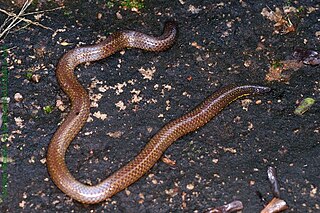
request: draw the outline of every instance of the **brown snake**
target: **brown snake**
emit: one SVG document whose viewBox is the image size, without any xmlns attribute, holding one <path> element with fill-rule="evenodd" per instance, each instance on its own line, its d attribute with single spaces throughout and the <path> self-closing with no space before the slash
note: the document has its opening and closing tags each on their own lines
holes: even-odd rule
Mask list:
<svg viewBox="0 0 320 213">
<path fill-rule="evenodd" d="M 170 47 L 174 42 L 177 30 L 174 22 L 167 22 L 162 35 L 158 37 L 153 37 L 134 31 L 122 31 L 114 33 L 104 41 L 98 44 L 85 47 L 75 48 L 66 53 L 60 60 L 57 67 L 56 74 L 58 81 L 65 92 L 69 97 L 71 102 L 71 110 L 66 118 L 55 133 L 48 147 L 47 160 L 47 165 L 49 173 L 54 183 L 65 193 L 76 200 L 83 203 L 97 203 L 103 201 L 129 186 L 141 177 L 156 163 L 163 153 L 174 141 L 190 132 L 194 131 L 208 122 L 227 105 L 233 101 L 243 96 L 263 93 L 271 90 L 266 87 L 245 85 L 247 86 L 230 86 L 217 91 L 194 109 L 181 117 L 168 123 L 153 136 L 144 148 L 134 159 L 107 178 L 95 186 L 86 185 L 76 180 L 69 171 L 65 162 L 65 156 L 67 148 L 86 122 L 90 112 L 90 102 L 89 97 L 85 89 L 81 86 L 73 72 L 75 67 L 80 64 L 86 62 L 99 60 L 108 56 L 122 49 L 130 47 L 143 49 L 150 51 L 162 51 Z"/>
</svg>

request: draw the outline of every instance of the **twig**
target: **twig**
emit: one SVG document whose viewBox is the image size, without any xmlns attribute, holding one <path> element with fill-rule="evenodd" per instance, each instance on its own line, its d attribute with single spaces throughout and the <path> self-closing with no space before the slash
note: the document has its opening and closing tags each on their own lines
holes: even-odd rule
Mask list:
<svg viewBox="0 0 320 213">
<path fill-rule="evenodd" d="M 51 28 L 43 25 L 38 22 L 33 21 L 23 17 L 21 16 L 25 16 L 34 14 L 38 14 L 44 12 L 57 10 L 62 8 L 64 7 L 60 7 L 52 9 L 41 11 L 26 13 L 25 14 L 25 10 L 29 7 L 32 2 L 32 0 L 28 0 L 30 1 L 26 1 L 18 14 L 12 13 L 0 8 L 0 11 L 8 16 L 3 23 L 0 28 L 0 38 L 4 37 L 11 29 L 17 25 L 22 21 L 27 23 L 28 24 L 27 27 L 30 24 L 38 26 L 48 30 L 55 31 Z M 21 29 L 25 28 L 26 26 L 23 27 L 23 28 L 19 28 Z"/>
<path fill-rule="evenodd" d="M 0 33 L 0 38 L 1 38 L 8 33 L 9 33 L 10 30 L 19 23 L 21 22 L 21 18 L 20 20 L 18 20 L 19 18 L 30 5 L 32 2 L 32 0 L 30 1 L 26 1 L 20 11 L 18 15 L 14 14 L 15 13 L 10 13 L 0 8 L 0 12 L 2 12 L 8 15 L 8 16 L 4 22 L 1 26 L 1 30 L 5 27 L 8 22 L 11 21 L 7 27 Z M 10 15 L 13 14 L 15 15 Z M 14 17 L 9 17 L 12 16 Z"/>
<path fill-rule="evenodd" d="M 236 200 L 232 202 L 225 205 L 214 208 L 211 208 L 206 210 L 205 213 L 229 213 L 239 211 L 243 209 L 243 205 L 241 201 Z"/>
<path fill-rule="evenodd" d="M 10 49 L 11 50 L 17 47 L 16 46 L 9 48 L 5 48 L 5 50 L 0 50 L 0 54 L 1 54 L 6 51 L 7 53 Z M 1 100 L 0 98 L 0 102 L 1 104 Z"/>
<path fill-rule="evenodd" d="M 42 28 L 52 30 L 53 32 L 53 29 L 49 27 L 47 27 L 43 25 L 38 22 L 35 22 L 25 18 L 21 17 L 21 15 L 17 15 L 13 13 L 9 12 L 6 11 L 0 8 L 0 12 L 2 12 L 8 15 L 8 16 L 12 16 L 18 18 L 16 19 L 20 19 L 19 23 L 21 21 L 27 22 L 27 23 L 42 27 Z"/>
<path fill-rule="evenodd" d="M 273 198 L 270 202 L 260 213 L 278 213 L 283 211 L 289 208 L 288 207 L 288 206 L 285 201 L 275 197 L 276 198 Z"/>
<path fill-rule="evenodd" d="M 272 186 L 272 190 L 274 197 L 275 197 L 279 198 L 280 196 L 280 189 L 279 184 L 277 178 L 276 171 L 274 167 L 268 167 L 267 174 L 268 174 L 268 178 Z"/>
<path fill-rule="evenodd" d="M 32 15 L 41 13 L 54 11 L 57 10 L 62 9 L 66 6 L 62 6 L 60 7 L 59 7 L 51 9 L 44 10 L 31 12 L 23 14 L 23 16 Z"/>
</svg>

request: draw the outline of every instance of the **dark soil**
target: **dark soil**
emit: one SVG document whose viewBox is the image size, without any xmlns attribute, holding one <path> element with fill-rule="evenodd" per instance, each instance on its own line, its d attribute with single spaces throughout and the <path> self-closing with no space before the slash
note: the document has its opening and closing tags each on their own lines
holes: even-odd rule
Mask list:
<svg viewBox="0 0 320 213">
<path fill-rule="evenodd" d="M 243 212 L 259 212 L 265 203 L 258 197 L 259 192 L 267 202 L 272 199 L 272 190 L 267 178 L 268 165 L 276 168 L 281 188 L 281 197 L 289 206 L 288 212 L 320 212 L 319 188 L 320 178 L 320 77 L 319 66 L 304 66 L 293 74 L 288 83 L 264 81 L 271 62 L 288 58 L 296 48 L 319 50 L 319 1 L 307 0 L 296 4 L 292 1 L 259 1 L 253 0 L 239 1 L 145 1 L 141 14 L 116 7 L 108 8 L 105 1 L 75 1 L 65 2 L 65 8 L 45 13 L 39 19 L 40 23 L 53 29 L 58 33 L 32 25 L 9 34 L 2 42 L 2 50 L 9 49 L 7 60 L 9 73 L 9 127 L 10 139 L 7 144 L 7 155 L 11 159 L 2 175 L 8 174 L 8 193 L 1 204 L 0 212 L 201 212 L 210 207 L 223 205 L 234 200 L 241 200 L 245 206 Z M 67 154 L 68 165 L 73 175 L 82 182 L 96 184 L 133 158 L 156 132 L 167 122 L 187 112 L 220 87 L 233 83 L 266 85 L 272 88 L 272 92 L 263 96 L 249 97 L 252 101 L 247 110 L 243 109 L 241 100 L 234 102 L 203 128 L 180 139 L 165 152 L 166 157 L 177 163 L 173 166 L 160 161 L 144 176 L 125 191 L 120 192 L 105 202 L 94 205 L 84 205 L 73 200 L 60 191 L 50 179 L 45 162 L 47 147 L 58 125 L 67 114 L 69 101 L 56 81 L 55 68 L 60 57 L 67 51 L 78 45 L 82 46 L 95 43 L 111 33 L 120 29 L 132 29 L 153 35 L 161 34 L 164 21 L 174 19 L 178 22 L 179 35 L 175 45 L 167 51 L 159 53 L 147 52 L 135 49 L 125 50 L 125 54 L 119 53 L 97 62 L 79 66 L 76 70 L 79 80 L 87 89 L 95 79 L 102 83 L 91 92 L 103 95 L 98 102 L 99 106 L 91 109 L 93 122 L 88 122 L 71 145 Z M 296 20 L 297 27 L 296 31 L 285 35 L 273 34 L 273 23 L 260 14 L 264 7 L 282 7 L 287 4 L 305 8 L 313 7 L 318 10 L 311 12 L 303 11 Z M 302 116 L 293 114 L 298 102 L 306 97 L 313 97 L 317 102 Z M 98 87 L 115 85 L 127 82 L 119 96 L 113 88 L 101 93 Z M 62 100 L 67 109 L 63 112 L 54 106 L 52 113 L 45 113 L 43 107 L 56 105 L 56 100 Z M 145 79 L 138 69 L 156 69 L 152 80 Z M 142 98 L 138 103 L 132 103 L 132 90 L 141 91 L 138 97 Z M 51 9 L 59 6 L 52 2 L 42 4 L 40 10 Z M 40 81 L 36 83 L 27 77 L 28 73 L 40 75 Z M 105 120 L 94 117 L 92 113 L 99 112 L 109 115 Z M 14 100 L 16 92 L 24 96 L 21 102 Z M 123 101 L 126 108 L 121 110 L 114 104 Z M 108 135 L 115 132 L 121 132 L 120 137 L 114 138 Z M 11 7 L 2 3 L 0 7 L 8 11 Z M 115 17 L 118 10 L 123 19 Z M 102 19 L 97 19 L 97 13 L 102 13 Z M 63 46 L 61 42 L 67 42 L 71 45 Z M 5 17 L 2 13 L 0 17 L 1 23 Z M 35 11 L 34 5 L 28 11 Z M 200 10 L 191 10 L 192 6 Z"/>
</svg>

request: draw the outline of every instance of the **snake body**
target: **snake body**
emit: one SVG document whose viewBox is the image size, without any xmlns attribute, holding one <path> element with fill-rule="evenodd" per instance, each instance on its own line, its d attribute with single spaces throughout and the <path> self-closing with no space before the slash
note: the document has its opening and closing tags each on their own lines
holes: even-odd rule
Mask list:
<svg viewBox="0 0 320 213">
<path fill-rule="evenodd" d="M 85 62 L 99 60 L 127 47 L 139 48 L 150 51 L 162 51 L 168 48 L 173 44 L 177 31 L 174 22 L 167 22 L 162 35 L 158 37 L 153 37 L 134 31 L 122 31 L 114 33 L 101 43 L 94 45 L 72 49 L 63 56 L 60 60 L 57 67 L 56 74 L 58 81 L 65 92 L 69 97 L 71 102 L 71 109 L 67 116 L 54 135 L 49 145 L 47 155 L 47 163 L 48 171 L 54 183 L 66 194 L 80 202 L 89 204 L 96 203 L 103 201 L 137 181 L 141 177 L 156 163 L 163 153 L 174 141 L 190 132 L 194 131 L 208 122 L 226 106 L 233 101 L 243 96 L 263 93 L 271 90 L 267 87 L 247 85 L 243 86 L 229 86 L 221 89 L 209 97 L 194 109 L 181 117 L 168 123 L 154 135 L 143 149 L 134 159 L 107 178 L 95 186 L 86 185 L 76 180 L 69 171 L 65 162 L 65 157 L 66 151 L 69 145 L 84 125 L 89 115 L 90 106 L 90 102 L 88 94 L 78 81 L 74 73 L 74 68 L 78 65 Z"/>
</svg>

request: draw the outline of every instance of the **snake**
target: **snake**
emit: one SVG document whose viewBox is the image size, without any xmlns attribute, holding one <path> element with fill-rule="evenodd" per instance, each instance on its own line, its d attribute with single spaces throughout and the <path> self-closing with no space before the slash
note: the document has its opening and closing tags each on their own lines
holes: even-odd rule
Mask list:
<svg viewBox="0 0 320 213">
<path fill-rule="evenodd" d="M 172 46 L 176 39 L 177 29 L 175 21 L 167 21 L 164 26 L 163 33 L 159 36 L 150 36 L 140 32 L 128 30 L 117 31 L 109 36 L 103 41 L 97 44 L 72 49 L 63 55 L 59 61 L 56 70 L 56 77 L 62 89 L 68 96 L 71 103 L 71 107 L 68 114 L 54 134 L 48 146 L 46 161 L 49 175 L 57 187 L 63 192 L 80 203 L 89 204 L 99 203 L 109 198 L 128 187 L 139 179 L 150 170 L 163 154 L 170 145 L 181 137 L 203 126 L 219 113 L 225 107 L 238 98 L 249 95 L 261 94 L 270 91 L 269 87 L 253 85 L 240 85 L 242 86 L 231 85 L 224 87 L 215 92 L 192 110 L 179 118 L 171 121 L 162 127 L 149 141 L 136 157 L 104 180 L 96 185 L 88 185 L 76 180 L 67 167 L 65 157 L 69 145 L 85 124 L 90 113 L 90 101 L 89 96 L 84 88 L 78 81 L 74 73 L 75 67 L 82 63 L 96 61 L 107 57 L 125 48 L 137 48 L 149 51 L 163 51 Z"/>
</svg>

